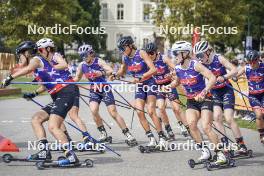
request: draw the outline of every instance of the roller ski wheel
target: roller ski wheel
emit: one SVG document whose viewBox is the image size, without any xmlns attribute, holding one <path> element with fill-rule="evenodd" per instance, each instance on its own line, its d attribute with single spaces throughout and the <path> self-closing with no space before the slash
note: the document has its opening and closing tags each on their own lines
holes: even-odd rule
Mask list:
<svg viewBox="0 0 264 176">
<path fill-rule="evenodd" d="M 45 169 L 44 164 L 44 162 L 42 161 L 37 161 L 39 162 L 35 162 L 37 163 L 35 164 L 38 170 L 44 170 Z"/>
<path fill-rule="evenodd" d="M 125 142 L 129 147 L 133 147 L 138 145 L 137 141 L 135 140 L 131 141 L 125 140 Z"/>
<path fill-rule="evenodd" d="M 195 161 L 193 159 L 189 159 L 191 160 L 188 160 L 188 165 L 191 167 L 189 168 L 194 168 L 195 166 Z"/>
<path fill-rule="evenodd" d="M 86 159 L 84 162 L 86 167 L 90 168 L 93 167 L 93 161 L 89 159 Z"/>
<path fill-rule="evenodd" d="M 100 140 L 101 143 L 107 142 L 111 144 L 112 144 L 112 136 L 110 136 L 106 137 L 104 140 Z"/>
<path fill-rule="evenodd" d="M 46 159 L 40 160 L 33 160 L 26 158 L 18 158 L 14 157 L 10 154 L 4 154 L 2 157 L 2 161 L 6 163 L 9 163 L 13 161 L 20 162 L 36 162 L 41 161 L 50 162 L 53 160 L 48 159 L 44 160 Z"/>
<path fill-rule="evenodd" d="M 194 159 L 190 159 L 188 160 L 188 164 L 190 167 L 191 168 L 195 168 L 196 165 L 200 165 L 205 164 L 208 162 L 213 161 L 213 159 L 209 158 L 211 159 L 199 161 L 195 161 Z"/>
<path fill-rule="evenodd" d="M 4 154 L 2 157 L 3 162 L 8 163 L 10 163 L 12 161 L 13 157 L 11 154 Z"/>
</svg>

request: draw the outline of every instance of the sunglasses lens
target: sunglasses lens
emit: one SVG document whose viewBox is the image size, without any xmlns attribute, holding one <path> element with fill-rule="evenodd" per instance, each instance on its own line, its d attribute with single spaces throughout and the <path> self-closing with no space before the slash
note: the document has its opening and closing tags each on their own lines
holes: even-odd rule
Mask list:
<svg viewBox="0 0 264 176">
<path fill-rule="evenodd" d="M 152 55 L 156 54 L 154 53 L 156 52 L 150 52 L 147 54 Z"/>
<path fill-rule="evenodd" d="M 202 60 L 204 58 L 204 54 L 202 53 L 198 53 L 200 54 L 196 54 L 196 58 L 199 60 Z"/>
<path fill-rule="evenodd" d="M 176 51 L 172 51 L 172 54 L 176 57 L 178 57 L 176 56 L 180 53 Z"/>
</svg>

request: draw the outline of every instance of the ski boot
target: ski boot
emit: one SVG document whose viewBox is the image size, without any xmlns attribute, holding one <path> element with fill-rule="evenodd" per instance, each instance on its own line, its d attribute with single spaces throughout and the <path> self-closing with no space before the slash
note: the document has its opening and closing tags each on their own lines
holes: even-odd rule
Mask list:
<svg viewBox="0 0 264 176">
<path fill-rule="evenodd" d="M 80 143 L 78 149 L 80 149 L 80 151 L 85 151 L 98 152 L 103 153 L 106 151 L 99 148 L 101 147 L 97 146 L 99 145 L 90 140 L 88 136 L 84 136 L 83 139 L 83 143 Z"/>
<path fill-rule="evenodd" d="M 111 145 L 112 141 L 112 137 L 111 136 L 107 136 L 107 135 L 106 131 L 101 131 L 101 134 L 98 140 L 98 141 L 102 143 L 105 142 L 109 142 Z"/>
<path fill-rule="evenodd" d="M 58 161 L 58 166 L 65 166 L 70 164 L 74 164 L 74 165 L 79 163 L 79 161 L 76 155 L 72 150 L 67 150 L 69 151 L 65 151 L 66 158 L 59 160 Z"/>
<path fill-rule="evenodd" d="M 175 135 L 172 130 L 170 125 L 169 124 L 165 126 L 165 129 L 167 133 L 167 138 L 170 142 L 171 141 L 175 140 Z"/>
<path fill-rule="evenodd" d="M 29 155 L 27 158 L 27 160 L 37 161 L 42 160 L 50 160 L 52 159 L 51 152 L 48 150 L 42 150 L 40 151 L 35 154 Z"/>
<path fill-rule="evenodd" d="M 193 168 L 197 165 L 205 164 L 207 162 L 212 161 L 212 156 L 210 150 L 205 146 L 201 148 L 202 154 L 197 160 L 196 162 L 194 159 L 192 159 L 188 160 L 188 165 L 192 168 Z"/>
<path fill-rule="evenodd" d="M 185 137 L 189 136 L 187 135 L 189 134 L 187 129 L 181 121 L 179 122 L 178 122 L 181 132 L 181 134 Z"/>
<path fill-rule="evenodd" d="M 213 162 L 206 162 L 205 165 L 208 171 L 210 171 L 214 169 L 218 169 L 231 167 L 235 167 L 235 161 L 232 159 L 231 159 L 227 156 L 221 151 L 217 151 L 216 154 L 216 160 Z"/>
<path fill-rule="evenodd" d="M 156 146 L 155 149 L 158 150 L 163 151 L 168 150 L 168 143 L 165 138 L 166 137 L 160 137 L 159 142 Z"/>
<path fill-rule="evenodd" d="M 89 167 L 93 167 L 93 161 L 89 159 L 87 159 L 84 161 L 79 161 L 77 157 L 73 151 L 71 150 L 69 150 L 65 152 L 66 154 L 66 158 L 63 156 L 59 157 L 59 159 L 50 163 L 44 162 L 46 161 L 38 162 L 36 163 L 36 167 L 40 170 L 42 170 L 46 168 L 52 168 L 50 167 L 61 168 L 70 168 Z"/>
<path fill-rule="evenodd" d="M 132 135 L 130 132 L 126 132 L 125 135 L 127 139 L 125 141 L 128 146 L 133 147 L 138 145 L 137 141 L 136 140 Z"/>
<path fill-rule="evenodd" d="M 154 150 L 155 150 L 156 145 L 157 145 L 156 141 L 154 137 L 149 137 L 149 143 L 145 146 L 141 145 L 137 148 L 139 149 L 141 153 L 149 153 Z"/>
</svg>

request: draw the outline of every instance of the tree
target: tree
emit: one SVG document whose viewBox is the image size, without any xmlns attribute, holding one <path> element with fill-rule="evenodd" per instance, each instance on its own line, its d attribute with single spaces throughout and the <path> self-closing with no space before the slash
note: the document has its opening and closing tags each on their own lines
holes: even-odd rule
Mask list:
<svg viewBox="0 0 264 176">
<path fill-rule="evenodd" d="M 246 4 L 241 0 L 230 0 L 226 1 L 212 0 L 206 0 L 202 1 L 196 0 L 168 0 L 159 4 L 158 7 L 154 12 L 154 20 L 156 25 L 158 26 L 162 25 L 172 27 L 186 26 L 189 24 L 193 24 L 193 27 L 197 26 L 208 25 L 214 27 L 237 27 L 238 33 L 234 35 L 214 34 L 205 33 L 203 37 L 205 38 L 213 44 L 216 44 L 220 46 L 229 46 L 233 47 L 242 46 L 242 42 L 240 42 L 242 32 L 243 32 L 246 19 L 245 13 L 247 8 Z M 178 39 L 191 40 L 192 35 L 177 35 L 169 33 L 165 35 L 170 41 L 171 43 Z M 169 15 L 164 16 L 164 11 L 170 11 Z"/>
<path fill-rule="evenodd" d="M 70 27 L 71 25 L 75 25 L 79 27 L 95 27 L 100 26 L 99 16 L 100 10 L 99 0 L 52 0 L 37 0 L 33 1 L 23 0 L 0 0 L 0 33 L 6 47 L 14 48 L 16 46 L 22 41 L 27 40 L 31 40 L 36 41 L 44 37 L 48 37 L 54 40 L 59 51 L 63 53 L 64 49 L 64 44 L 70 44 L 76 40 L 80 44 L 84 42 L 91 42 L 98 50 L 101 36 L 97 35 L 93 35 L 79 34 L 75 31 L 72 32 L 72 34 L 66 34 L 62 31 L 58 34 L 51 34 L 50 30 L 46 27 L 53 27 L 57 24 L 58 29 L 62 29 L 65 27 Z M 28 33 L 28 26 L 30 25 L 37 28 L 42 28 L 50 32 L 44 33 L 35 33 L 37 34 Z"/>
</svg>

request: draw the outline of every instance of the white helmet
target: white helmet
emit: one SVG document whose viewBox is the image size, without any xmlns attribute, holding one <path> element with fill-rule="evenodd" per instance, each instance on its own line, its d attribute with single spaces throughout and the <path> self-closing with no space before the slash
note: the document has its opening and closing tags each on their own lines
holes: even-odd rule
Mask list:
<svg viewBox="0 0 264 176">
<path fill-rule="evenodd" d="M 171 51 L 173 56 L 174 56 L 178 55 L 176 53 L 179 51 L 187 51 L 191 52 L 192 51 L 192 47 L 191 43 L 190 43 L 186 41 L 179 41 L 175 42 L 172 46 Z"/>
<path fill-rule="evenodd" d="M 209 49 L 210 47 L 209 43 L 206 41 L 200 41 L 196 43 L 193 50 L 194 54 L 198 54 L 203 53 Z"/>
<path fill-rule="evenodd" d="M 81 58 L 85 59 L 88 55 L 94 52 L 94 51 L 91 45 L 85 44 L 81 46 L 80 46 L 78 50 L 78 52 Z"/>
<path fill-rule="evenodd" d="M 43 38 L 41 39 L 36 43 L 38 48 L 55 47 L 54 43 L 51 39 L 47 38 Z"/>
</svg>

